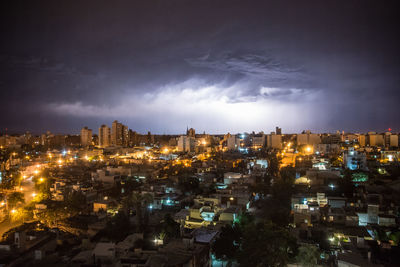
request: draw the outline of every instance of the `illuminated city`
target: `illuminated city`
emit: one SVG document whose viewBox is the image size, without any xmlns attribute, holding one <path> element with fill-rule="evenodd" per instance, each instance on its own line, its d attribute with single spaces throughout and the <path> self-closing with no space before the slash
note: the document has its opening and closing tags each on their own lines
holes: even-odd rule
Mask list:
<svg viewBox="0 0 400 267">
<path fill-rule="evenodd" d="M 398 3 L 394 1 L 231 1 L 157 0 L 135 1 L 16 1 L 7 1 L 1 11 L 0 76 L 1 111 L 0 122 L 0 266 L 231 267 L 400 266 L 400 150 L 399 146 L 400 56 Z"/>
</svg>

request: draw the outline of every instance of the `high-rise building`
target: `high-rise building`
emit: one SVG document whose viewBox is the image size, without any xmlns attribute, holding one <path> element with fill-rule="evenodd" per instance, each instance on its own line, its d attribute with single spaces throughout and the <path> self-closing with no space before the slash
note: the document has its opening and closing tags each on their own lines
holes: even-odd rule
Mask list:
<svg viewBox="0 0 400 267">
<path fill-rule="evenodd" d="M 111 133 L 110 128 L 106 125 L 102 125 L 99 129 L 99 133 L 98 137 L 99 141 L 99 147 L 107 147 L 111 145 Z"/>
<path fill-rule="evenodd" d="M 274 134 L 276 133 L 272 133 L 268 135 L 267 135 L 266 139 L 266 143 L 267 147 L 279 149 L 283 148 L 282 147 L 282 135 Z"/>
<path fill-rule="evenodd" d="M 361 133 L 358 137 L 358 140 L 360 147 L 365 147 L 366 145 L 366 135 L 362 134 Z"/>
<path fill-rule="evenodd" d="M 132 147 L 134 146 L 138 146 L 139 144 L 139 140 L 137 132 L 130 129 L 128 132 L 128 145 Z"/>
<path fill-rule="evenodd" d="M 369 145 L 373 147 L 373 146 L 382 147 L 385 145 L 384 138 L 384 136 L 380 134 L 373 133 L 369 133 L 368 135 Z"/>
<path fill-rule="evenodd" d="M 309 131 L 304 132 L 306 133 L 298 134 L 297 137 L 297 145 L 313 145 L 321 143 L 321 139 L 319 135 L 317 134 L 313 134 Z"/>
<path fill-rule="evenodd" d="M 178 151 L 183 152 L 194 152 L 195 150 L 195 138 L 188 136 L 180 136 L 178 140 Z"/>
<path fill-rule="evenodd" d="M 227 149 L 230 150 L 238 150 L 240 147 L 240 138 L 236 135 L 229 135 L 227 138 Z"/>
<path fill-rule="evenodd" d="M 282 133 L 282 129 L 281 128 L 277 126 L 276 129 L 276 135 L 281 135 Z"/>
<path fill-rule="evenodd" d="M 398 147 L 398 135 L 394 134 L 393 134 L 390 132 L 386 132 L 384 136 L 385 146 L 386 147 Z"/>
<path fill-rule="evenodd" d="M 116 120 L 112 123 L 111 140 L 111 144 L 115 146 L 127 146 L 128 142 L 128 127 L 124 125 Z"/>
<path fill-rule="evenodd" d="M 393 134 L 391 135 L 390 136 L 390 145 L 388 146 L 393 147 L 398 147 L 399 145 L 398 146 L 399 140 L 399 136 L 397 134 Z"/>
<path fill-rule="evenodd" d="M 80 137 L 81 145 L 85 147 L 88 146 L 90 146 L 92 142 L 92 130 L 87 127 L 83 127 L 81 130 Z"/>
<path fill-rule="evenodd" d="M 256 134 L 252 135 L 251 140 L 251 144 L 253 148 L 253 149 L 265 147 L 266 143 L 266 135 L 262 133 L 258 134 Z"/>
</svg>

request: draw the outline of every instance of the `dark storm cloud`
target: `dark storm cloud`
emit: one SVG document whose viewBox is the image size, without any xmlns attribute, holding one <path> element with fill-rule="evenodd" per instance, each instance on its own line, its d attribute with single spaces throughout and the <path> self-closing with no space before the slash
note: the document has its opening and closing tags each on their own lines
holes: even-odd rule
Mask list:
<svg viewBox="0 0 400 267">
<path fill-rule="evenodd" d="M 299 67 L 294 68 L 285 65 L 281 62 L 272 58 L 273 52 L 261 52 L 257 54 L 243 54 L 235 55 L 231 53 L 223 53 L 217 56 L 213 56 L 209 54 L 199 58 L 191 59 L 186 60 L 193 66 L 207 68 L 231 74 L 235 74 L 241 77 L 243 84 L 247 83 L 246 87 L 249 87 L 246 93 L 248 96 L 259 97 L 275 97 L 289 95 L 293 93 L 297 94 L 306 90 L 304 89 L 297 89 L 296 87 L 311 89 L 310 84 L 311 78 Z M 265 90 L 259 89 L 266 86 L 272 87 L 272 90 Z"/>
<path fill-rule="evenodd" d="M 193 126 L 208 131 L 248 130 L 257 129 L 268 131 L 276 123 L 293 132 L 307 128 L 330 131 L 337 129 L 358 130 L 399 128 L 397 117 L 398 88 L 400 73 L 397 5 L 396 1 L 300 1 L 153 1 L 86 1 L 82 2 L 62 1 L 8 2 L 2 10 L 1 23 L 0 68 L 1 126 L 21 131 L 27 129 L 38 131 L 49 129 L 57 131 L 75 131 L 85 124 L 93 128 L 104 122 L 109 123 L 114 119 L 120 119 L 136 130 L 142 131 L 149 129 L 159 132 L 177 132 L 192 120 Z M 236 119 L 244 107 L 252 119 L 242 127 Z M 194 105 L 200 112 L 193 111 Z"/>
</svg>

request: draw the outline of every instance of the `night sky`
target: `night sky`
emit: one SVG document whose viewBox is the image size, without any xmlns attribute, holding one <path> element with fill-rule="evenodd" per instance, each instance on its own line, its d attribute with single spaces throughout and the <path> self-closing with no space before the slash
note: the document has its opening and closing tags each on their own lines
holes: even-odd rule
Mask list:
<svg viewBox="0 0 400 267">
<path fill-rule="evenodd" d="M 0 25 L 0 88 L 1 102 L 0 131 L 23 132 L 27 130 L 38 133 L 48 130 L 58 133 L 76 133 L 84 126 L 89 126 L 96 133 L 99 126 L 117 119 L 138 132 L 169 133 L 183 133 L 187 126 L 211 133 L 264 131 L 268 133 L 279 125 L 285 133 L 310 129 L 315 132 L 384 130 L 390 127 L 399 132 L 400 71 L 399 8 L 398 1 L 320 1 L 274 1 L 190 0 L 94 1 L 11 1 L 2 1 Z"/>
</svg>

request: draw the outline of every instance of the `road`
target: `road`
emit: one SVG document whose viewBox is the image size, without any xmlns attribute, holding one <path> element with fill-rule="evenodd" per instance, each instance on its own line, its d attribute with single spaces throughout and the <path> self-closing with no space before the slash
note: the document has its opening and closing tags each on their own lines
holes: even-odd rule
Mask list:
<svg viewBox="0 0 400 267">
<path fill-rule="evenodd" d="M 26 205 L 30 204 L 32 201 L 34 197 L 35 189 L 34 183 L 32 182 L 32 178 L 30 175 L 29 178 L 24 179 L 19 189 L 18 187 L 16 191 L 22 192 L 24 194 L 25 204 Z M 11 229 L 19 226 L 22 225 L 22 222 L 11 222 L 7 217 L 7 219 L 0 223 L 0 240 L 4 233 Z"/>
<path fill-rule="evenodd" d="M 19 222 L 12 222 L 8 219 L 6 219 L 6 220 L 0 223 L 0 239 L 4 233 L 13 228 L 17 227 L 23 223 Z"/>
</svg>

